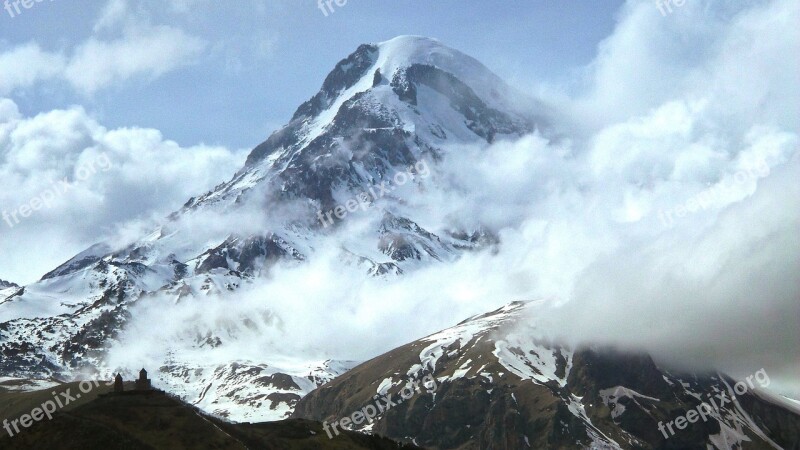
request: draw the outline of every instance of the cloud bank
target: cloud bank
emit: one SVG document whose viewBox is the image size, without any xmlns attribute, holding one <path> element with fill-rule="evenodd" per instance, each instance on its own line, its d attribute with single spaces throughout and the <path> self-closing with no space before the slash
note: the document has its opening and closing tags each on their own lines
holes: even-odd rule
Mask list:
<svg viewBox="0 0 800 450">
<path fill-rule="evenodd" d="M 106 129 L 79 107 L 52 111 L 31 117 L 22 117 L 14 101 L 0 98 L 0 212 L 14 212 L 54 188 L 60 193 L 63 180 L 71 187 L 51 202 L 24 217 L 19 213 L 14 220 L 0 222 L 0 278 L 28 284 L 93 243 L 117 234 L 117 230 L 138 222 L 163 216 L 178 208 L 190 197 L 203 192 L 224 181 L 243 164 L 247 152 L 203 145 L 182 148 L 176 143 L 165 139 L 158 130 L 138 128 Z M 97 169 L 87 176 L 85 169 L 93 164 Z M 106 169 L 97 162 L 108 162 Z"/>
</svg>

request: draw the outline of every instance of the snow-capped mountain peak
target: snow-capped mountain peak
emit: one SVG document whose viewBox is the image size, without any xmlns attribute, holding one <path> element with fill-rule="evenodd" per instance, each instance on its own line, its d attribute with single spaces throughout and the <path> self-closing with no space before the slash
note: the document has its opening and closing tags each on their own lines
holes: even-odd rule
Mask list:
<svg viewBox="0 0 800 450">
<path fill-rule="evenodd" d="M 228 182 L 192 199 L 149 232 L 123 246 L 99 243 L 57 267 L 35 284 L 3 293 L 8 297 L 0 301 L 0 352 L 7 355 L 0 363 L 0 374 L 69 377 L 78 370 L 118 371 L 125 368 L 107 366 L 107 354 L 130 322 L 147 304 L 141 299 L 163 298 L 179 303 L 216 295 L 227 296 L 266 277 L 275 263 L 297 264 L 314 259 L 319 248 L 326 248 L 336 228 L 350 224 L 339 220 L 324 224 L 316 219 L 401 173 L 424 164 L 433 173 L 451 148 L 459 145 L 486 146 L 499 139 L 517 138 L 548 126 L 533 100 L 519 108 L 521 96 L 478 61 L 431 38 L 403 36 L 382 43 L 361 45 L 332 69 L 317 93 L 299 107 L 289 122 L 251 152 L 245 165 Z M 341 247 L 341 261 L 363 270 L 363 276 L 397 276 L 423 266 L 456 260 L 462 253 L 497 244 L 497 238 L 482 228 L 464 230 L 440 221 L 428 221 L 409 204 L 425 196 L 427 182 L 418 173 L 409 175 L 407 184 L 385 196 L 374 196 L 359 213 L 366 224 Z M 244 384 L 242 372 L 226 368 L 227 364 L 258 368 L 244 374 L 270 371 L 304 380 L 310 369 L 277 369 L 273 361 L 253 361 L 250 355 L 207 363 L 202 376 L 187 377 L 183 369 L 195 362 L 166 360 L 166 352 L 162 363 L 163 386 L 185 381 L 196 385 L 183 391 L 189 401 L 203 403 L 202 399 L 188 398 L 213 386 L 218 393 L 227 389 L 216 374 Z M 178 333 L 180 342 L 169 342 L 170 353 L 183 354 L 222 342 L 234 349 L 238 335 L 225 329 Z M 273 410 L 284 411 L 298 396 L 280 392 L 283 402 Z M 346 363 L 333 361 L 318 380 L 332 376 Z M 245 320 L 232 326 L 247 329 L 253 322 Z M 312 358 L 304 367 L 316 368 L 320 358 Z M 313 385 L 296 388 L 295 394 L 309 391 Z M 183 344 L 187 352 L 172 352 Z"/>
</svg>

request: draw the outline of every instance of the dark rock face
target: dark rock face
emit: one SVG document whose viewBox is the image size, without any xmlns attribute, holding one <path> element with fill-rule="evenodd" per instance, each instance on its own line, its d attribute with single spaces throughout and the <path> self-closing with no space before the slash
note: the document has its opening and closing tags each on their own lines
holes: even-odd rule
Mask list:
<svg viewBox="0 0 800 450">
<path fill-rule="evenodd" d="M 313 97 L 298 108 L 291 120 L 314 117 L 331 105 L 341 92 L 351 87 L 363 77 L 368 69 L 375 63 L 378 50 L 377 45 L 363 44 L 353 53 L 339 62 L 331 73 L 324 80 L 321 90 Z"/>
<path fill-rule="evenodd" d="M 359 47 L 355 52 L 338 63 L 334 69 L 324 80 L 321 90 L 310 99 L 299 106 L 288 125 L 274 134 L 265 142 L 255 148 L 247 158 L 246 167 L 254 164 L 277 148 L 290 146 L 296 142 L 300 125 L 319 114 L 324 110 L 331 106 L 341 92 L 351 87 L 363 77 L 368 69 L 374 64 L 377 53 L 377 46 L 365 44 Z"/>
<path fill-rule="evenodd" d="M 531 338 L 519 338 L 521 328 L 514 324 L 525 317 L 520 314 L 525 305 L 517 303 L 500 310 L 465 321 L 455 327 L 398 348 L 364 363 L 312 392 L 297 404 L 294 416 L 332 422 L 361 409 L 388 385 L 383 394 L 395 400 L 406 379 L 434 376 L 439 386 L 434 393 L 421 392 L 378 416 L 371 426 L 372 431 L 400 440 L 413 438 L 417 444 L 436 449 L 509 449 L 532 448 L 563 449 L 584 448 L 601 449 L 705 449 L 714 442 L 727 442 L 748 449 L 774 448 L 769 441 L 788 449 L 800 439 L 800 415 L 750 393 L 738 397 L 740 403 L 724 405 L 709 415 L 708 421 L 696 420 L 666 438 L 658 427 L 699 408 L 702 398 L 730 390 L 735 382 L 720 374 L 696 375 L 672 374 L 660 368 L 646 354 L 632 354 L 605 348 L 586 348 L 573 351 Z"/>
<path fill-rule="evenodd" d="M 769 431 L 769 436 L 777 443 L 782 446 L 787 450 L 800 450 L 800 429 L 795 416 L 787 414 L 782 410 L 774 408 L 771 403 L 765 401 L 757 395 L 747 395 L 738 399 L 744 410 L 748 411 L 752 420 L 761 428 Z"/>
<path fill-rule="evenodd" d="M 61 369 L 49 361 L 46 357 L 37 347 L 25 340 L 21 339 L 16 340 L 10 340 L 0 345 L 0 372 L 7 374 L 12 374 L 25 373 L 27 370 L 35 373 L 52 373 Z M 0 333 L 7 335 L 11 330 L 14 322 L 7 322 L 0 325 Z"/>
<path fill-rule="evenodd" d="M 438 253 L 431 244 L 440 243 L 439 237 L 423 229 L 410 220 L 386 213 L 379 229 L 379 250 L 396 261 L 404 261 L 409 259 L 422 260 L 423 256 L 439 259 Z"/>
<path fill-rule="evenodd" d="M 102 311 L 98 317 L 88 323 L 60 348 L 56 347 L 50 350 L 60 350 L 61 359 L 69 362 L 71 367 L 75 369 L 84 368 L 84 357 L 88 356 L 101 357 L 104 350 L 107 338 L 114 338 L 126 322 L 131 317 L 129 312 L 121 304 L 111 309 Z"/>
<path fill-rule="evenodd" d="M 44 275 L 41 280 L 48 280 L 63 275 L 81 270 L 90 266 L 100 261 L 103 256 L 111 251 L 111 248 L 103 244 L 98 244 L 91 247 L 85 251 Z"/>
<path fill-rule="evenodd" d="M 488 142 L 492 142 L 497 134 L 518 134 L 522 131 L 533 129 L 534 124 L 525 120 L 515 119 L 505 113 L 488 107 L 484 101 L 478 97 L 472 89 L 453 75 L 433 66 L 420 64 L 413 64 L 405 70 L 395 74 L 391 84 L 393 89 L 400 99 L 412 105 L 417 106 L 418 102 L 417 96 L 418 86 L 423 85 L 432 89 L 448 99 L 451 107 L 463 115 L 468 128 Z"/>
<path fill-rule="evenodd" d="M 91 303 L 81 307 L 72 314 L 40 319 L 18 319 L 0 324 L 0 354 L 5 355 L 0 360 L 0 372 L 10 375 L 23 376 L 34 374 L 38 376 L 55 377 L 66 376 L 69 369 L 92 371 L 94 362 L 104 354 L 108 339 L 113 339 L 131 317 L 127 309 L 141 293 L 127 279 L 123 278 L 110 284 L 106 284 L 99 298 Z M 109 267 L 101 262 L 93 267 L 95 273 L 107 274 Z M 34 344 L 46 342 L 54 335 L 64 337 L 47 346 Z M 53 363 L 51 355 L 57 355 L 61 365 Z M 64 329 L 74 330 L 68 335 L 61 335 Z"/>
<path fill-rule="evenodd" d="M 251 276 L 255 275 L 256 271 L 283 258 L 290 257 L 297 260 L 303 260 L 304 256 L 279 237 L 273 234 L 265 236 L 253 236 L 245 238 L 231 237 L 215 248 L 210 249 L 198 258 L 199 262 L 195 270 L 196 273 L 206 273 L 219 268 L 236 271 L 243 274 Z"/>
</svg>

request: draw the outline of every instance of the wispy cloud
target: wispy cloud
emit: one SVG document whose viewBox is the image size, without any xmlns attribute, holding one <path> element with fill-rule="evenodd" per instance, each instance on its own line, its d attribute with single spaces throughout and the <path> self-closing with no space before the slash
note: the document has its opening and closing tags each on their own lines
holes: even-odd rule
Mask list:
<svg viewBox="0 0 800 450">
<path fill-rule="evenodd" d="M 132 78 L 141 77 L 152 79 L 196 61 L 207 47 L 207 43 L 202 39 L 173 26 L 151 24 L 148 16 L 130 8 L 125 0 L 111 0 L 101 11 L 95 23 L 93 35 L 71 48 L 54 51 L 44 50 L 37 41 L 22 44 L 0 53 L 3 75 L 0 79 L 0 95 L 6 95 L 20 89 L 25 89 L 46 81 L 58 81 L 65 82 L 82 95 L 91 95 L 99 90 L 120 84 Z"/>
</svg>

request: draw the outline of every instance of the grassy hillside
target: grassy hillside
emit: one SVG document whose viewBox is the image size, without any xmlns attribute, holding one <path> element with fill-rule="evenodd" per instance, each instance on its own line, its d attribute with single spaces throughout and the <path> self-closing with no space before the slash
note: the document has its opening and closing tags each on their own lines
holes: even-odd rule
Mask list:
<svg viewBox="0 0 800 450">
<path fill-rule="evenodd" d="M 260 424 L 232 424 L 204 415 L 197 409 L 159 391 L 133 393 L 98 395 L 110 391 L 108 387 L 102 386 L 57 413 L 52 420 L 44 419 L 11 438 L 0 428 L 0 449 L 62 449 L 66 450 L 161 449 L 278 449 L 282 450 L 303 449 L 411 449 L 417 447 L 403 446 L 384 438 L 347 432 L 330 440 L 319 423 L 300 419 Z M 1 418 L 15 419 L 53 397 L 53 388 L 34 392 L 0 391 Z M 73 395 L 79 391 L 76 383 L 58 387 L 62 390 L 70 388 Z"/>
<path fill-rule="evenodd" d="M 81 398 L 76 398 L 63 408 L 66 412 L 95 399 L 100 395 L 111 392 L 114 388 L 108 386 L 102 381 L 88 393 L 82 393 L 79 389 L 79 382 L 60 384 L 54 387 L 26 392 L 18 390 L 22 388 L 30 389 L 30 383 L 24 380 L 13 380 L 0 383 L 0 420 L 17 418 L 24 414 L 29 414 L 33 408 L 39 407 L 45 402 L 54 398 L 53 391 L 57 395 L 68 390 L 72 397 L 79 393 Z M 132 382 L 128 390 L 134 387 Z M 1 428 L 0 434 L 5 433 Z"/>
</svg>

